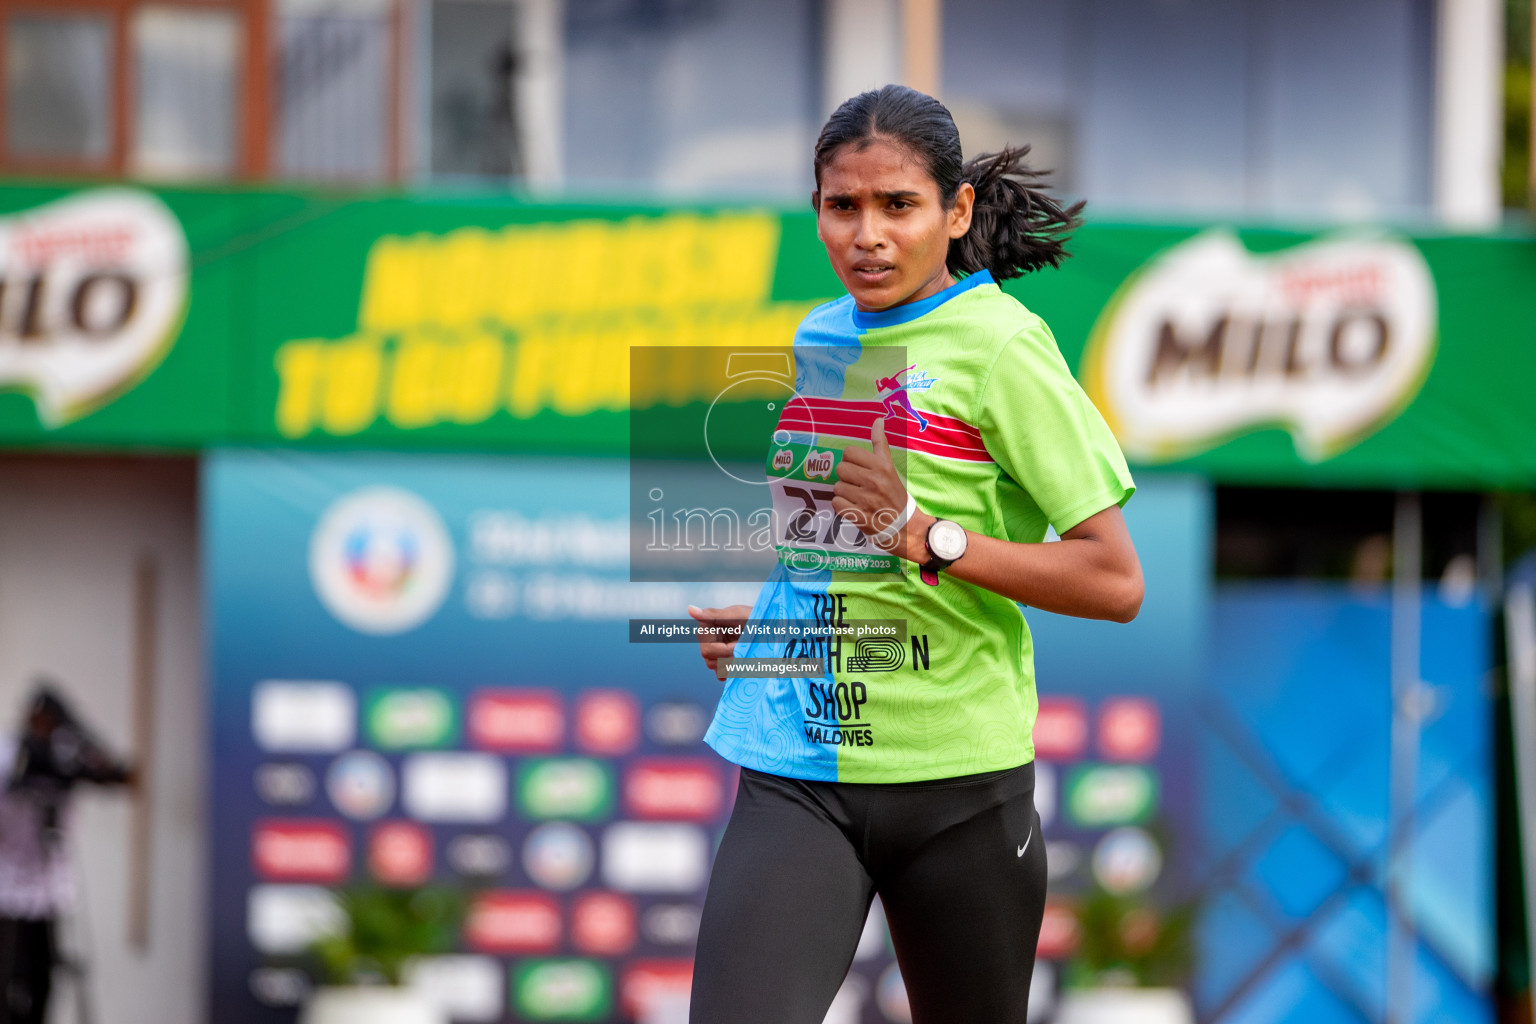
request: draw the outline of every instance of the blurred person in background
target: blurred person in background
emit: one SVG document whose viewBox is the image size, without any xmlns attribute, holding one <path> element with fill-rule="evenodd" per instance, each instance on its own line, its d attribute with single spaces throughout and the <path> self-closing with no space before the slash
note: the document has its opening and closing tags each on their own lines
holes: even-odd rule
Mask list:
<svg viewBox="0 0 1536 1024">
<path fill-rule="evenodd" d="M 845 101 L 824 126 L 815 151 L 817 233 L 848 295 L 811 311 L 795 334 L 798 403 L 827 422 L 811 427 L 810 447 L 841 447 L 814 470 L 831 488 L 832 526 L 821 540 L 775 507 L 781 561 L 752 608 L 697 609 L 702 656 L 718 676 L 723 658 L 825 657 L 822 679 L 729 678 L 706 740 L 742 770 L 732 817 L 715 858 L 699 935 L 689 1019 L 695 1024 L 820 1024 L 850 967 L 874 894 L 880 896 L 915 1024 L 1024 1024 L 1046 892 L 1046 858 L 1035 806 L 1032 727 L 1037 702 L 1030 635 L 1019 605 L 1085 618 L 1131 621 L 1144 596 L 1141 567 L 1120 509 L 1135 489 L 1115 437 L 1068 369 L 1047 326 L 995 283 L 1061 261 L 1080 206 L 1065 207 L 1042 189 L 1019 148 L 963 160 L 958 130 L 942 103 L 909 87 L 889 86 Z M 819 652 L 752 638 L 736 651 L 745 621 L 903 621 L 913 642 L 910 662 L 899 643 L 878 668 L 827 639 Z M 820 542 L 823 569 L 805 574 L 787 567 Z M 886 431 L 906 451 L 905 474 L 897 470 Z M 839 542 L 844 519 L 864 536 Z M 803 422 L 786 404 L 780 428 Z"/>
<path fill-rule="evenodd" d="M 76 716 L 51 680 L 38 679 L 18 736 L 0 741 L 14 749 L 9 777 L 0 798 L 0 1024 L 42 1024 L 46 1019 L 54 968 L 58 960 L 55 931 L 57 919 L 71 911 L 76 894 L 65 834 L 69 823 L 70 797 L 77 784 L 126 785 L 133 783 L 133 771 L 110 755 Z"/>
</svg>

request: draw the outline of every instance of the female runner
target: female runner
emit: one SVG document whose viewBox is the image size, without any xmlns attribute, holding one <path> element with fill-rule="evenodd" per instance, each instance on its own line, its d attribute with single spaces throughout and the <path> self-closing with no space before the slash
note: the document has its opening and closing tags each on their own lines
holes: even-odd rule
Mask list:
<svg viewBox="0 0 1536 1024">
<path fill-rule="evenodd" d="M 823 128 L 815 149 L 817 233 L 848 295 L 811 311 L 795 334 L 798 398 L 786 404 L 770 458 L 780 563 L 752 608 L 697 609 L 703 659 L 718 671 L 720 658 L 804 654 L 782 642 L 738 641 L 745 620 L 904 620 L 906 636 L 874 644 L 828 641 L 823 677 L 729 679 L 706 740 L 742 770 L 734 811 L 716 857 L 699 936 L 690 1015 L 691 1024 L 820 1024 L 850 965 L 872 898 L 880 894 L 916 1024 L 1023 1024 L 1046 887 L 1045 853 L 1034 808 L 1032 727 L 1037 708 L 1030 634 L 1019 606 L 1123 622 L 1136 616 L 1144 593 L 1140 566 L 1119 508 L 1135 490 L 1116 441 L 1067 368 L 1046 325 L 995 283 L 1060 261 L 1081 204 L 1066 209 L 1040 189 L 1017 149 L 962 162 L 958 131 L 943 104 L 909 88 L 888 86 L 844 102 Z M 1061 542 L 1043 543 L 1050 525 Z"/>
</svg>

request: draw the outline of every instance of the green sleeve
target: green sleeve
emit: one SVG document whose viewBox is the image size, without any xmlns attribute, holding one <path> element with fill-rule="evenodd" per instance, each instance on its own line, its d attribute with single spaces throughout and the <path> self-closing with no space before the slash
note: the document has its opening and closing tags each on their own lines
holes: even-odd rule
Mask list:
<svg viewBox="0 0 1536 1024">
<path fill-rule="evenodd" d="M 976 420 L 986 447 L 1000 467 L 1029 494 L 1059 536 L 1110 505 L 1123 505 L 1136 489 L 1120 449 L 1106 422 L 1072 375 L 1047 326 L 1038 319 L 1006 341 L 981 389 Z"/>
</svg>

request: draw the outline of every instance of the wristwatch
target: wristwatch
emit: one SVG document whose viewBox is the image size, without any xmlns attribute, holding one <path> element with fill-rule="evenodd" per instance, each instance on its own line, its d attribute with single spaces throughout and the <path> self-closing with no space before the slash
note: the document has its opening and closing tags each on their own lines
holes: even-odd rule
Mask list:
<svg viewBox="0 0 1536 1024">
<path fill-rule="evenodd" d="M 935 587 L 938 582 L 938 573 L 963 557 L 967 549 L 968 535 L 962 526 L 952 521 L 940 519 L 930 525 L 926 535 L 926 545 L 930 555 L 929 561 L 923 564 L 920 571 L 920 577 L 924 583 Z"/>
</svg>

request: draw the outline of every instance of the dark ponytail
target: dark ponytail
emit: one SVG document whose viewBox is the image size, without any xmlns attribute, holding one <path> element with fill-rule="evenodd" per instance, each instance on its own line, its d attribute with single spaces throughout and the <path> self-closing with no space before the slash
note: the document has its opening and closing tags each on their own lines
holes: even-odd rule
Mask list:
<svg viewBox="0 0 1536 1024">
<path fill-rule="evenodd" d="M 1047 266 L 1056 267 L 1067 254 L 1065 241 L 1081 222 L 1082 201 L 1066 207 L 1042 188 L 1045 173 L 1030 169 L 1024 161 L 1029 146 L 1009 147 L 996 154 L 983 154 L 962 164 L 959 135 L 949 110 L 935 98 L 904 86 L 890 85 L 848 99 L 830 116 L 815 146 L 815 171 L 818 188 L 822 171 L 846 145 L 861 149 L 882 138 L 903 146 L 923 160 L 946 208 L 953 205 L 961 182 L 970 182 L 976 193 L 971 226 L 967 234 L 950 242 L 946 265 L 953 274 L 967 275 L 986 268 L 999 281 Z"/>
</svg>

